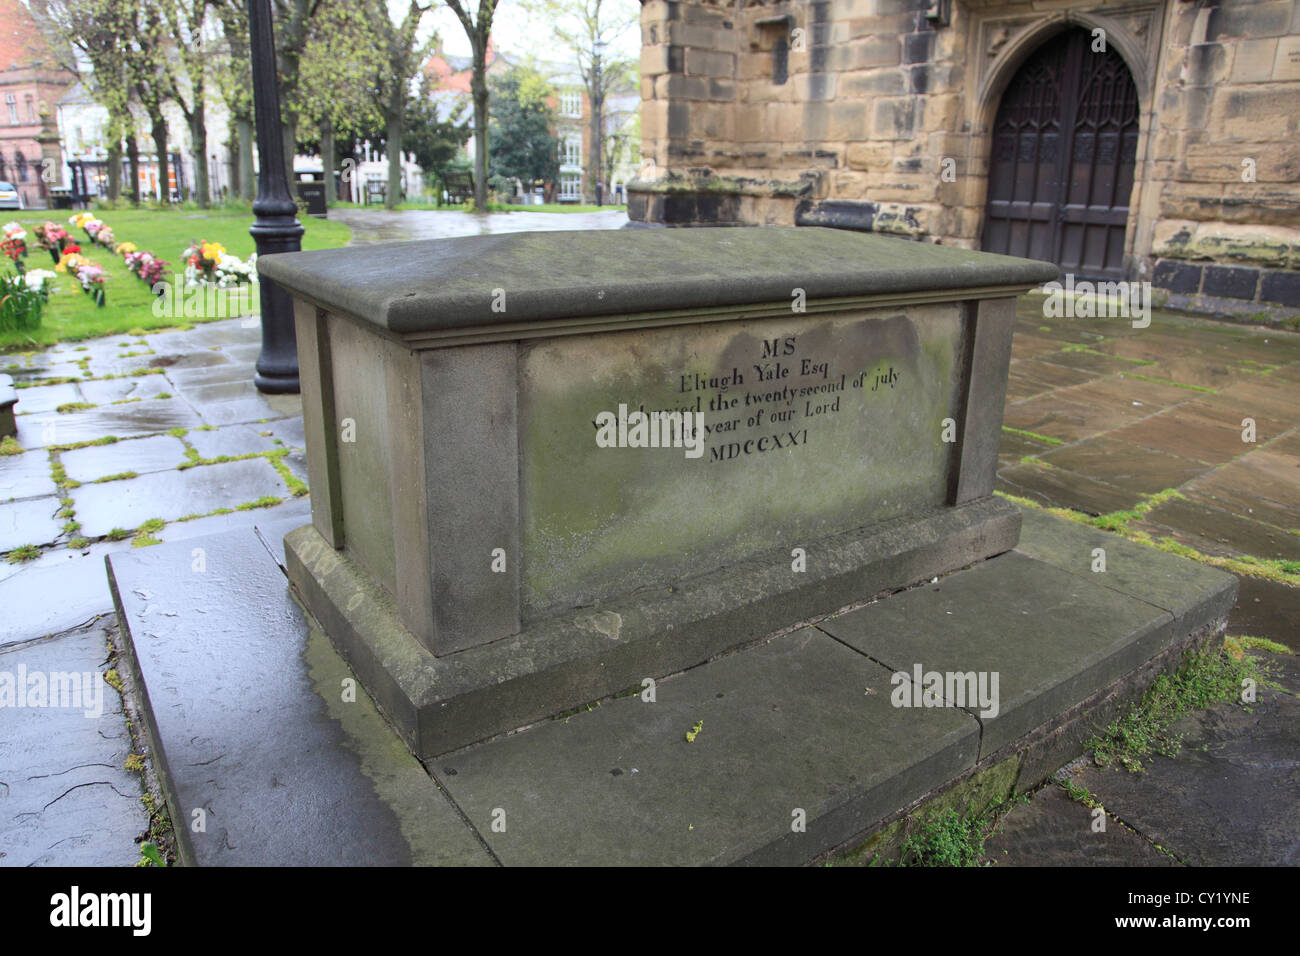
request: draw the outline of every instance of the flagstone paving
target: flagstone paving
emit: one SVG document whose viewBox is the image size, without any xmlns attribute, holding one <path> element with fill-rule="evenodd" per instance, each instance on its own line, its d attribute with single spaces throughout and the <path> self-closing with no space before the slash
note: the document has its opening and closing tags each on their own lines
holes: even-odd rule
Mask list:
<svg viewBox="0 0 1300 956">
<path fill-rule="evenodd" d="M 250 385 L 261 331 L 236 319 L 180 330 L 61 345 L 41 352 L 0 356 L 0 368 L 19 383 L 18 441 L 24 452 L 0 459 L 0 651 L 42 639 L 63 641 L 112 611 L 103 559 L 114 551 L 286 519 L 307 520 L 308 500 L 295 495 L 284 475 L 306 482 L 300 402 L 294 396 L 261 396 Z M 1156 313 L 1148 329 L 1133 329 L 1126 320 L 1044 319 L 1039 299 L 1025 297 L 1018 312 L 997 488 L 1044 506 L 1065 507 L 1096 515 L 1146 508 L 1128 519 L 1128 527 L 1221 557 L 1247 556 L 1300 562 L 1300 335 Z M 118 814 L 85 839 L 86 818 L 76 811 L 62 824 L 57 814 L 66 797 L 25 821 L 40 820 L 42 851 L 33 840 L 0 862 L 128 862 L 136 857 L 131 841 L 143 827 L 139 813 Z M 1244 577 L 1229 632 L 1256 634 L 1296 647 L 1300 600 L 1295 564 L 1285 583 Z M 407 239 L 452 225 L 440 217 L 466 214 L 430 212 L 425 223 L 401 225 Z M 358 210 L 347 212 L 364 239 L 394 238 L 378 218 L 368 235 Z M 536 216 L 521 216 L 497 228 L 552 228 Z M 121 767 L 116 742 L 92 762 Z M 11 715 L 0 712 L 0 740 L 16 732 Z M 12 561 L 20 545 L 37 549 L 34 561 Z M 1254 419 L 1255 442 L 1243 441 L 1244 418 Z M 563 216 L 568 228 L 589 226 L 582 217 Z M 618 223 L 613 212 L 595 214 L 598 223 Z M 63 735 L 62 723 L 41 733 Z M 129 793 L 114 776 L 114 792 Z"/>
<path fill-rule="evenodd" d="M 62 686 L 56 700 L 47 690 L 39 698 L 29 693 L 21 706 L 6 708 L 1 716 L 3 765 L 0 769 L 0 866 L 65 865 L 132 865 L 141 857 L 131 838 L 148 828 L 140 777 L 123 767 L 133 748 L 119 694 L 100 677 L 110 654 L 106 620 L 60 636 L 8 649 L 0 648 L 0 670 L 15 674 L 60 672 L 78 677 Z"/>
<path fill-rule="evenodd" d="M 1090 804 L 1069 799 L 1060 786 L 1050 785 L 1039 791 L 1028 805 L 1012 808 L 985 847 L 986 859 L 996 865 L 1143 866 L 1300 866 L 1300 804 L 1294 799 L 1300 780 L 1296 758 L 1300 747 L 1300 657 L 1262 653 L 1276 687 L 1260 687 L 1258 700 L 1248 708 L 1229 702 L 1187 715 L 1174 723 L 1169 733 L 1183 737 L 1176 756 L 1154 754 L 1143 758 L 1140 772 L 1115 765 L 1103 768 L 1082 760 L 1057 774 Z M 1105 827 L 1101 829 L 1094 806 L 1104 811 Z"/>
<path fill-rule="evenodd" d="M 1039 297 L 1026 296 L 1019 302 L 997 488 L 1043 506 L 1068 508 L 1096 516 L 1146 507 L 1127 527 L 1225 559 L 1247 555 L 1287 562 L 1300 561 L 1300 333 L 1234 325 L 1156 312 L 1149 328 L 1136 329 L 1125 319 L 1045 319 Z M 1298 648 L 1295 618 L 1262 614 L 1252 603 L 1248 619 L 1258 626 L 1273 621 L 1265 636 Z M 1300 565 L 1291 564 L 1286 583 L 1249 589 L 1289 607 L 1300 583 Z M 1120 364 L 1081 361 L 1079 357 L 1118 359 Z M 1245 618 L 1240 605 L 1233 622 Z"/>
</svg>

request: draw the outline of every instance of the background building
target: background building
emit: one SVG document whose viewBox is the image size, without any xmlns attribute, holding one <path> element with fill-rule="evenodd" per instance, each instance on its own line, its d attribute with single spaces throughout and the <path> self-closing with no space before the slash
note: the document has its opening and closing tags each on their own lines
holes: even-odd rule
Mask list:
<svg viewBox="0 0 1300 956">
<path fill-rule="evenodd" d="M 555 134 L 560 144 L 560 173 L 549 201 L 578 203 L 595 201 L 595 183 L 591 181 L 592 136 L 590 99 L 576 65 L 556 60 L 542 60 L 501 52 L 489 41 L 486 70 L 490 82 L 516 66 L 531 66 L 547 78 L 556 91 L 550 105 L 555 115 Z M 612 170 L 607 171 L 603 201 L 610 205 L 626 194 L 626 184 L 634 177 L 640 153 L 640 97 L 633 84 L 606 94 L 603 121 L 606 158 L 611 155 L 611 138 L 616 136 L 621 144 Z M 431 55 L 424 66 L 441 119 L 465 120 L 473 128 L 471 93 L 472 58 L 438 53 Z M 472 135 L 463 149 L 471 167 L 476 144 Z"/>
<path fill-rule="evenodd" d="M 12 182 L 19 190 L 28 209 L 47 206 L 49 189 L 59 187 L 63 182 L 57 133 L 55 129 L 55 106 L 71 79 L 58 70 L 39 33 L 19 0 L 0 0 L 0 181 Z"/>
<path fill-rule="evenodd" d="M 1250 314 L 1300 305 L 1300 5 L 1291 0 L 1145 0 L 1087 3 L 950 0 L 645 0 L 642 11 L 643 162 L 628 205 L 633 220 L 671 224 L 776 223 L 841 226 L 1046 259 L 1081 277 L 1151 280 L 1172 305 Z"/>
</svg>

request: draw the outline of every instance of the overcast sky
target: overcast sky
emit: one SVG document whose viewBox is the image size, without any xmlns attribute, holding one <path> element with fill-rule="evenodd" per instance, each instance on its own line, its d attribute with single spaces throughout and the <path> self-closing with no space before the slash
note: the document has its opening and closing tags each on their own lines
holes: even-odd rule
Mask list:
<svg viewBox="0 0 1300 956">
<path fill-rule="evenodd" d="M 493 41 L 500 50 L 518 54 L 532 54 L 540 59 L 567 59 L 566 51 L 554 41 L 547 25 L 539 21 L 529 22 L 528 16 L 516 0 L 501 0 L 494 17 Z M 438 31 L 445 51 L 449 54 L 467 56 L 471 53 L 469 42 L 461 25 L 446 3 L 439 3 L 425 22 L 425 29 Z M 634 58 L 639 55 L 640 29 L 634 25 L 621 36 L 610 51 L 618 55 Z M 639 0 L 605 0 L 603 7 L 636 14 L 640 8 Z M 467 0 L 467 5 L 476 10 L 476 0 Z"/>
</svg>

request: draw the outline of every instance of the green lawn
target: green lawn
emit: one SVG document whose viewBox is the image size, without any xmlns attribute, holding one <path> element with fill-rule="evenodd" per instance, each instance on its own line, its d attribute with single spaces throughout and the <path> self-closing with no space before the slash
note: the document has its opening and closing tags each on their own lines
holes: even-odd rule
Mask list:
<svg viewBox="0 0 1300 956">
<path fill-rule="evenodd" d="M 147 285 L 125 268 L 121 257 L 91 242 L 82 230 L 66 222 L 70 212 L 49 210 L 40 219 L 27 212 L 18 220 L 28 231 L 29 252 L 26 260 L 27 268 L 53 269 L 53 263 L 48 253 L 35 244 L 33 229 L 47 218 L 64 225 L 87 257 L 102 265 L 107 274 L 105 307 L 97 307 L 74 276 L 60 273 L 57 292 L 52 295 L 42 317 L 40 328 L 23 332 L 0 332 L 0 351 L 23 350 L 135 330 L 150 330 L 224 318 L 217 314 L 180 317 L 154 316 L 155 297 Z M 177 275 L 183 275 L 182 254 L 194 239 L 220 242 L 231 254 L 246 259 L 256 250 L 248 229 L 254 217 L 246 211 L 111 210 L 97 213 L 114 231 L 116 242 L 129 242 L 170 262 Z M 303 249 L 331 248 L 345 245 L 351 238 L 350 229 L 341 223 L 306 219 Z M 257 295 L 252 296 L 256 312 Z"/>
</svg>

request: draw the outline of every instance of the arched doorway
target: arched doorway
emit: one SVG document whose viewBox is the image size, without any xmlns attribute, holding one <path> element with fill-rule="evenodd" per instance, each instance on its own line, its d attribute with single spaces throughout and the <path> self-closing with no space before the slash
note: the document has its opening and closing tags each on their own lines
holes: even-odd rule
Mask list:
<svg viewBox="0 0 1300 956">
<path fill-rule="evenodd" d="M 1048 40 L 1024 62 L 1005 89 L 993 127 L 983 247 L 989 251 L 1052 261 L 1079 277 L 1123 279 L 1125 232 L 1133 183 L 1139 128 L 1139 99 L 1131 73 L 1120 54 L 1109 44 L 1104 52 L 1093 52 L 1093 34 L 1072 28 Z"/>
</svg>

